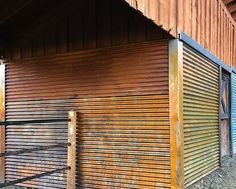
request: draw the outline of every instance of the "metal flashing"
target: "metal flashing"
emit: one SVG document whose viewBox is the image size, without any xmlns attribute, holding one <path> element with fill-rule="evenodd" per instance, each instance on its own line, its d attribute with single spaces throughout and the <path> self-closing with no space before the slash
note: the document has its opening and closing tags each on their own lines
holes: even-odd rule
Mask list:
<svg viewBox="0 0 236 189">
<path fill-rule="evenodd" d="M 220 66 L 227 71 L 231 73 L 234 72 L 236 73 L 236 69 L 232 68 L 231 67 L 224 64 L 224 62 L 219 59 L 211 53 L 206 49 L 199 44 L 186 34 L 184 32 L 180 32 L 179 37 L 179 39 L 188 45 L 196 50 L 202 54 L 210 60 L 216 64 Z"/>
</svg>

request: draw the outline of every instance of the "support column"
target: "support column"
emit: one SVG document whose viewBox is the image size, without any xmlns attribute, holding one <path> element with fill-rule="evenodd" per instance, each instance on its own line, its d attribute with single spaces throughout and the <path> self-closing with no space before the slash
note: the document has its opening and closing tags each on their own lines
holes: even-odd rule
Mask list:
<svg viewBox="0 0 236 189">
<path fill-rule="evenodd" d="M 169 45 L 169 95 L 170 103 L 169 101 L 170 109 L 170 116 L 169 114 L 170 122 L 170 143 L 171 147 L 170 151 L 171 165 L 171 189 L 184 189 L 184 143 L 183 120 L 183 44 L 177 39 L 173 39 L 175 40 L 170 40 Z"/>
<path fill-rule="evenodd" d="M 0 121 L 3 122 L 5 121 L 5 65 L 0 65 Z M 5 153 L 5 126 L 0 126 L 0 153 Z M 4 183 L 5 181 L 5 157 L 0 157 L 0 183 Z"/>
<path fill-rule="evenodd" d="M 76 187 L 76 137 L 77 119 L 77 113 L 74 111 L 70 111 L 69 113 L 69 117 L 70 121 L 68 123 L 68 143 L 72 144 L 69 146 L 68 147 L 68 153 L 67 164 L 70 169 L 68 169 L 67 174 L 67 189 L 75 189 Z"/>
</svg>

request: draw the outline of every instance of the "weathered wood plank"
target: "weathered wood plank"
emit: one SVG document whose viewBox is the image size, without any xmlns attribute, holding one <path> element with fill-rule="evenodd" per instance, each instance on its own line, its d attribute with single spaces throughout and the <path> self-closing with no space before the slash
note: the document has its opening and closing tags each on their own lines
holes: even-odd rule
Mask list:
<svg viewBox="0 0 236 189">
<path fill-rule="evenodd" d="M 76 187 L 76 138 L 77 120 L 77 115 L 76 111 L 72 111 L 74 110 L 70 111 L 68 116 L 70 120 L 68 123 L 68 143 L 70 143 L 70 146 L 68 146 L 67 159 L 67 166 L 71 168 L 67 171 L 67 189 L 75 189 Z"/>
<path fill-rule="evenodd" d="M 164 0 L 166 1 L 158 0 L 135 0 L 137 1 L 125 0 L 132 7 L 142 12 L 145 16 L 154 21 L 156 25 L 160 26 L 176 38 L 180 32 L 184 32 L 199 43 L 205 48 L 211 52 L 216 56 L 222 60 L 228 65 L 232 65 L 236 67 L 236 60 L 235 56 L 236 52 L 232 44 L 236 44 L 236 35 L 235 33 L 236 23 L 230 14 L 225 6 L 222 1 L 215 0 L 211 1 L 199 0 L 200 1 L 192 0 Z M 229 41 L 228 30 L 232 31 L 234 36 L 231 41 Z M 233 52 L 233 54 L 229 56 L 228 52 Z M 214 18 L 218 19 L 212 24 Z M 215 37 L 215 33 L 220 37 L 217 38 Z M 215 50 L 216 46 L 218 46 L 218 51 Z"/>
<path fill-rule="evenodd" d="M 184 146 L 183 123 L 183 67 L 182 54 L 183 48 L 182 43 L 177 40 L 171 40 L 169 50 L 169 94 L 171 99 L 169 103 L 170 105 L 169 109 L 170 123 L 170 135 L 171 157 L 171 185 L 173 189 L 180 189 L 184 188 Z"/>
</svg>

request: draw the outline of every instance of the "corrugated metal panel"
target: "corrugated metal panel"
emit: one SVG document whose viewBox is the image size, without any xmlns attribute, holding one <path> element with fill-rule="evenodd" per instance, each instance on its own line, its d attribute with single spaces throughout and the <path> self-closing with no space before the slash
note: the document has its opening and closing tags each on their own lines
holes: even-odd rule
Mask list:
<svg viewBox="0 0 236 189">
<path fill-rule="evenodd" d="M 54 122 L 56 123 L 44 124 L 29 124 L 17 126 L 18 125 L 8 125 L 6 128 L 6 151 L 12 151 L 24 148 L 32 148 L 33 146 L 54 144 L 59 143 L 67 143 L 67 122 Z M 59 168 L 65 167 L 67 164 L 67 148 L 55 148 L 50 150 L 37 151 L 37 152 L 18 155 L 11 156 L 6 158 L 6 165 L 5 169 L 6 173 L 6 181 L 12 180 L 25 177 Z M 67 118 L 68 114 L 67 109 L 67 101 L 59 100 L 29 100 L 25 101 L 20 101 L 8 102 L 6 106 L 7 111 L 8 111 L 6 120 L 16 120 L 52 118 Z M 18 185 L 39 188 L 66 188 L 66 171 L 48 176 L 28 182 Z M 8 100 L 12 95 L 7 95 Z M 7 82 L 7 86 L 11 84 Z"/>
<path fill-rule="evenodd" d="M 184 44 L 184 56 L 183 54 L 184 68 L 183 70 L 184 74 L 183 79 L 184 95 L 183 100 L 184 116 L 183 114 L 184 122 L 184 168 L 185 186 L 187 186 L 219 167 L 219 67 L 189 47 Z"/>
<path fill-rule="evenodd" d="M 1 104 L 0 105 L 0 121 L 5 121 L 5 65 L 0 65 L 0 100 Z M 5 151 L 5 128 L 4 126 L 0 126 L 0 141 L 1 139 L 0 147 L 0 153 L 4 153 Z M 5 180 L 5 169 L 4 171 L 5 163 L 5 159 L 4 157 L 0 157 L 0 165 L 1 169 L 0 170 L 0 183 L 3 183 Z"/>
<path fill-rule="evenodd" d="M 232 122 L 231 121 L 232 125 L 231 126 L 232 130 L 231 128 L 232 136 L 232 141 L 233 153 L 236 153 L 236 74 L 232 73 L 231 76 L 231 91 L 232 89 L 231 93 L 232 97 L 231 96 L 232 102 L 231 100 L 232 106 L 232 116 L 231 120 Z"/>
<path fill-rule="evenodd" d="M 163 42 L 154 42 L 80 52 L 70 53 L 34 59 L 26 59 L 8 63 L 6 78 L 6 117 L 7 121 L 24 119 L 63 117 L 67 116 L 67 111 L 73 108 L 79 112 L 77 183 L 77 187 L 88 188 L 170 188 L 170 148 L 169 129 L 168 54 L 168 41 Z M 7 126 L 6 147 L 8 151 L 37 144 L 45 144 L 66 141 L 67 133 L 67 124 L 63 123 L 56 124 L 45 124 L 18 126 Z M 6 179 L 10 180 L 45 170 L 62 166 L 66 164 L 66 151 L 62 149 L 57 149 L 46 152 L 26 154 L 16 157 L 10 157 L 6 159 Z M 24 183 L 23 186 L 31 186 L 39 188 L 65 188 L 65 174 L 57 174 L 57 175 Z"/>
</svg>

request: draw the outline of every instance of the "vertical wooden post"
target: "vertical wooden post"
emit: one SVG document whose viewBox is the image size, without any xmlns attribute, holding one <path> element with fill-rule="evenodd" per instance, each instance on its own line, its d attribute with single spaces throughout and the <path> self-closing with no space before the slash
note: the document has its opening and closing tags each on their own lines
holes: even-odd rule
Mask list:
<svg viewBox="0 0 236 189">
<path fill-rule="evenodd" d="M 221 150 L 222 145 L 222 141 L 221 134 L 222 130 L 221 126 L 222 122 L 221 117 L 221 103 L 222 95 L 221 91 L 222 85 L 222 66 L 219 66 L 219 165 L 221 168 L 222 164 L 222 148 Z"/>
<path fill-rule="evenodd" d="M 171 159 L 171 189 L 184 189 L 184 143 L 183 120 L 183 44 L 177 39 L 174 40 L 170 40 L 169 47 L 169 95 L 170 103 L 169 101 L 170 109 L 170 141 L 171 149 L 170 153 Z"/>
<path fill-rule="evenodd" d="M 76 187 L 76 137 L 77 119 L 77 115 L 76 111 L 73 111 L 73 110 L 69 112 L 69 117 L 70 121 L 68 123 L 68 143 L 72 144 L 69 146 L 68 147 L 68 155 L 67 164 L 70 169 L 68 169 L 67 174 L 67 189 L 75 189 Z"/>
<path fill-rule="evenodd" d="M 5 121 L 5 65 L 0 65 L 0 121 Z M 4 153 L 5 151 L 5 126 L 0 126 L 0 153 Z M 0 183 L 4 183 L 5 181 L 5 157 L 0 157 Z"/>
</svg>

